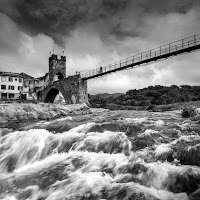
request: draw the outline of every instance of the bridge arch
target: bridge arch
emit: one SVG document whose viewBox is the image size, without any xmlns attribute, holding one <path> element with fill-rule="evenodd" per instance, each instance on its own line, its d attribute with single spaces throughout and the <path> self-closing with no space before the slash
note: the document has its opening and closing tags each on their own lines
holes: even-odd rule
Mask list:
<svg viewBox="0 0 200 200">
<path fill-rule="evenodd" d="M 69 95 L 66 91 L 65 92 L 63 88 L 57 85 L 53 85 L 49 87 L 48 87 L 43 96 L 44 102 L 47 103 L 53 103 L 57 95 L 58 93 L 59 95 L 59 92 L 62 94 L 65 100 L 66 104 L 72 103 L 71 102 L 71 98 L 70 93 Z"/>
<path fill-rule="evenodd" d="M 85 81 L 81 79 L 80 75 L 76 75 L 74 76 L 70 76 L 61 80 L 50 82 L 49 83 L 45 88 L 37 93 L 38 95 L 38 100 L 44 102 L 49 103 L 53 103 L 57 94 L 59 94 L 59 92 L 62 94 L 65 100 L 66 104 L 72 104 L 83 103 L 88 103 L 87 86 L 87 81 Z"/>
</svg>

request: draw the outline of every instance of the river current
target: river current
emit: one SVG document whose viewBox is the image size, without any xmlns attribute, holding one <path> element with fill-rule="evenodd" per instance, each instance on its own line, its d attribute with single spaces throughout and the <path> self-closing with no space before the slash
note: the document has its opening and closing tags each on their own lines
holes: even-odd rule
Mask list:
<svg viewBox="0 0 200 200">
<path fill-rule="evenodd" d="M 200 120 L 196 119 L 183 119 L 178 111 L 174 111 L 159 113 L 140 111 L 116 111 L 100 110 L 94 109 L 92 114 L 84 115 L 71 115 L 67 117 L 49 121 L 44 121 L 25 123 L 21 123 L 14 127 L 0 128 L 0 199 L 5 200 L 99 200 L 180 200 L 200 200 Z"/>
</svg>

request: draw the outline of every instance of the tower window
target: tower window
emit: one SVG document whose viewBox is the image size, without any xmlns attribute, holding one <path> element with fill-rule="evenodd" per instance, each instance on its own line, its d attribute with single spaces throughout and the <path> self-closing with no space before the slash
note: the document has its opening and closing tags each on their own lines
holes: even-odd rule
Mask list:
<svg viewBox="0 0 200 200">
<path fill-rule="evenodd" d="M 13 77 L 9 77 L 9 82 L 13 82 Z"/>
</svg>

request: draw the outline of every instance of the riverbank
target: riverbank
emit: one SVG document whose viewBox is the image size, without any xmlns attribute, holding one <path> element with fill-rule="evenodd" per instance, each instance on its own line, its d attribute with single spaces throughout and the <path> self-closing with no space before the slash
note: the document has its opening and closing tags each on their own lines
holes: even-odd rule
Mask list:
<svg viewBox="0 0 200 200">
<path fill-rule="evenodd" d="M 14 122 L 25 122 L 41 120 L 50 120 L 59 118 L 75 114 L 87 114 L 91 113 L 91 111 L 89 107 L 85 104 L 62 105 L 56 104 L 52 104 L 42 103 L 34 104 L 30 103 L 24 104 L 19 104 L 15 103 L 13 104 L 1 104 L 0 107 L 0 127 L 7 127 L 8 124 Z"/>
</svg>

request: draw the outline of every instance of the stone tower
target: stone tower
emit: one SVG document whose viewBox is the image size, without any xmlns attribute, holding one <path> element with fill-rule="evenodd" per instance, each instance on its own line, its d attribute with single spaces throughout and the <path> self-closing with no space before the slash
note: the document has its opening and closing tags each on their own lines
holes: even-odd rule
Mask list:
<svg viewBox="0 0 200 200">
<path fill-rule="evenodd" d="M 66 56 L 61 56 L 60 59 L 56 56 L 58 55 L 52 54 L 50 58 L 49 56 L 49 82 L 52 83 L 55 81 L 64 79 L 65 77 L 66 79 Z"/>
</svg>

